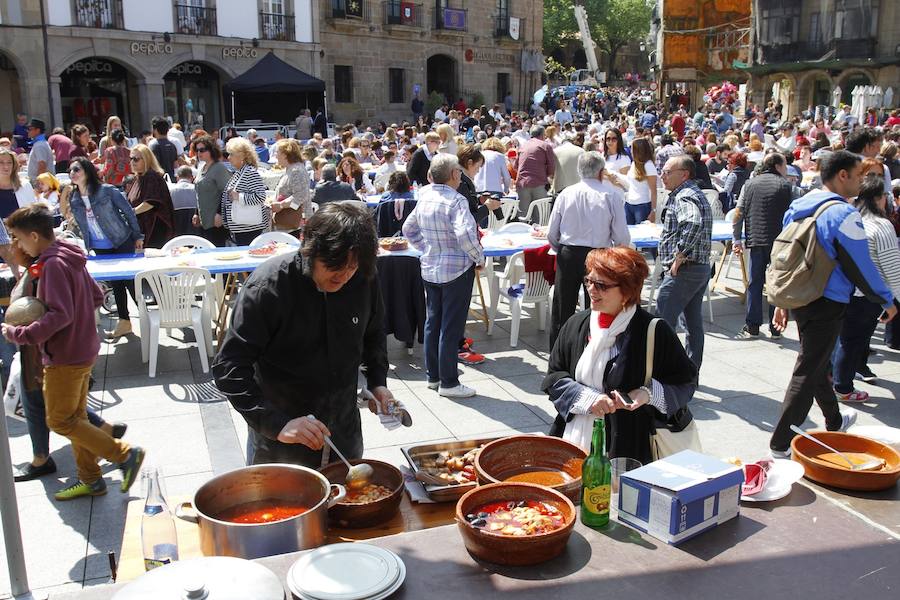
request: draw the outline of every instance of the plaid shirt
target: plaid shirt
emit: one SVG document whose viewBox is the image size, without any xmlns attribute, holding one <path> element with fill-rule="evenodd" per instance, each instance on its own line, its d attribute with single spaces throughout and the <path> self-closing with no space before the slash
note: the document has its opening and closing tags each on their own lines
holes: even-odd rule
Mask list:
<svg viewBox="0 0 900 600">
<path fill-rule="evenodd" d="M 659 245 L 659 258 L 667 269 L 674 263 L 676 252 L 682 252 L 686 257 L 688 263 L 709 264 L 711 248 L 712 214 L 707 198 L 693 180 L 687 180 L 669 194 L 662 216 L 663 225 Z"/>
<path fill-rule="evenodd" d="M 4 223 L 2 219 L 0 219 L 0 245 L 10 245 L 11 241 L 10 237 Z"/>
<path fill-rule="evenodd" d="M 436 184 L 418 189 L 417 204 L 401 229 L 412 245 L 423 253 L 420 260 L 423 280 L 430 283 L 443 284 L 455 280 L 474 265 L 484 265 L 483 251 L 478 239 L 476 223 L 470 211 L 467 199 L 448 185 Z"/>
</svg>

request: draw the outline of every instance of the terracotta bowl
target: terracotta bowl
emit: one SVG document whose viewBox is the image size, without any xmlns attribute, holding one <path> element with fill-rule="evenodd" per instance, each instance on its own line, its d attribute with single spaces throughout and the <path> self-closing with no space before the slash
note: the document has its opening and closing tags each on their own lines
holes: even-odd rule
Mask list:
<svg viewBox="0 0 900 600">
<path fill-rule="evenodd" d="M 545 562 L 558 556 L 563 552 L 574 526 L 577 515 L 575 507 L 566 496 L 552 489 L 534 484 L 522 483 L 498 483 L 481 486 L 468 492 L 459 499 L 456 509 L 456 520 L 466 548 L 474 557 L 491 563 L 514 566 L 531 565 Z M 512 536 L 488 532 L 478 528 L 466 521 L 464 516 L 491 502 L 530 500 L 556 503 L 563 515 L 566 523 L 563 527 L 552 532 L 530 536 Z"/>
<path fill-rule="evenodd" d="M 846 433 L 837 432 L 815 431 L 810 434 L 839 451 L 864 453 L 884 459 L 886 463 L 880 470 L 866 471 L 851 471 L 817 459 L 822 454 L 828 454 L 828 450 L 798 435 L 792 440 L 792 458 L 804 466 L 806 478 L 824 485 L 850 490 L 873 491 L 887 489 L 894 486 L 900 477 L 900 453 L 888 446 L 871 439 Z"/>
<path fill-rule="evenodd" d="M 380 461 L 368 459 L 349 460 L 353 465 L 364 463 L 370 465 L 374 471 L 371 483 L 383 486 L 393 491 L 390 496 L 367 504 L 350 504 L 336 503 L 328 512 L 330 522 L 336 526 L 348 528 L 362 528 L 375 526 L 387 521 L 394 517 L 399 511 L 404 485 L 403 477 L 399 469 L 390 464 Z M 348 470 L 344 462 L 335 462 L 322 467 L 320 471 L 330 482 L 344 485 Z"/>
<path fill-rule="evenodd" d="M 478 454 L 475 461 L 475 468 L 479 484 L 499 483 L 516 474 L 529 470 L 550 470 L 563 471 L 565 463 L 573 459 L 584 460 L 588 455 L 576 445 L 557 437 L 521 435 L 504 438 L 488 443 Z M 573 503 L 580 504 L 581 486 L 581 470 L 580 463 L 568 465 L 567 473 L 574 479 L 551 487 L 567 496 Z"/>
</svg>

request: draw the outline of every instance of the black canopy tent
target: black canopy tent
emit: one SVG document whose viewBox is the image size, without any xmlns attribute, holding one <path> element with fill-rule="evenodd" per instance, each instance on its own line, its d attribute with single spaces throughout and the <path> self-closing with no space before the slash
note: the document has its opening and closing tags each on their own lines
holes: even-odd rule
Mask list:
<svg viewBox="0 0 900 600">
<path fill-rule="evenodd" d="M 258 119 L 264 122 L 277 123 L 291 123 L 299 112 L 300 108 L 311 108 L 313 111 L 321 105 L 327 111 L 325 82 L 290 65 L 270 52 L 245 72 L 223 86 L 231 98 L 231 115 L 232 123 L 248 119 Z"/>
</svg>

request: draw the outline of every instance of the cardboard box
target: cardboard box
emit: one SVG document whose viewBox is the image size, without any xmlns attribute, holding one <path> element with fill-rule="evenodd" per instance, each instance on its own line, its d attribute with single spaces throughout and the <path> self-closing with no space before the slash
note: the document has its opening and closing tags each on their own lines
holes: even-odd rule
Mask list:
<svg viewBox="0 0 900 600">
<path fill-rule="evenodd" d="M 621 475 L 618 504 L 619 520 L 669 544 L 676 545 L 738 515 L 740 491 L 744 478 L 742 468 L 690 450 L 686 450 Z"/>
</svg>

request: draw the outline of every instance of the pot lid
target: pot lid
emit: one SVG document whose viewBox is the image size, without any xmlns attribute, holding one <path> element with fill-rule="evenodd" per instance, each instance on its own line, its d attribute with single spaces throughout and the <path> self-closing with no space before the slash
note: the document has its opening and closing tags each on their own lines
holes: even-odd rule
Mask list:
<svg viewBox="0 0 900 600">
<path fill-rule="evenodd" d="M 246 600 L 251 598 L 255 600 L 284 600 L 284 589 L 278 577 L 268 569 L 254 562 L 234 557 L 205 557 L 183 561 L 178 561 L 149 571 L 124 587 L 113 596 L 113 600 Z"/>
</svg>

